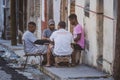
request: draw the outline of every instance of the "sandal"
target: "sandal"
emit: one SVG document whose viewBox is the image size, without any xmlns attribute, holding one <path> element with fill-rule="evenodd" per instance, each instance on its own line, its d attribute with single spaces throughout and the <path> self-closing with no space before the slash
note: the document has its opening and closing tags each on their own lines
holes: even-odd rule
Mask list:
<svg viewBox="0 0 120 80">
<path fill-rule="evenodd" d="M 45 67 L 51 67 L 51 65 L 45 65 Z"/>
</svg>

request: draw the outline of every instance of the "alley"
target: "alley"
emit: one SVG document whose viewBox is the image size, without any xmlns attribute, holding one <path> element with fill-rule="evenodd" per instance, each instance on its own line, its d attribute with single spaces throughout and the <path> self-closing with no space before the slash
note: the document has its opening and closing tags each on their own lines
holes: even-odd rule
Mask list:
<svg viewBox="0 0 120 80">
<path fill-rule="evenodd" d="M 0 0 L 0 80 L 120 80 L 120 23 L 120 0 Z M 47 54 L 47 60 L 44 55 L 35 54 L 39 56 L 35 56 L 34 53 L 38 53 L 38 51 L 42 51 L 38 47 L 37 41 L 39 43 L 41 39 L 44 40 L 48 40 L 54 47 L 53 52 L 55 53 L 56 44 L 54 43 L 58 42 L 59 48 L 60 49 L 56 49 L 56 53 L 58 56 L 54 56 L 53 62 L 46 66 L 41 65 L 42 60 L 45 59 L 45 63 L 50 61 L 51 54 Z M 52 36 L 52 32 L 53 33 L 60 30 L 62 30 L 67 32 L 71 34 L 71 39 L 67 40 L 69 36 L 61 37 L 57 35 L 59 37 Z M 54 60 L 64 62 L 70 63 L 70 67 L 57 67 Z M 25 70 L 21 70 L 21 69 L 25 63 L 26 58 L 25 53 L 31 53 L 33 52 L 32 56 L 30 56 Z M 61 57 L 60 50 L 65 56 Z M 60 22 L 64 22 L 64 25 L 59 24 Z M 27 46 L 24 43 L 26 38 Z M 69 47 L 65 45 L 69 42 Z M 68 56 L 65 55 L 70 52 L 70 55 Z M 25 33 L 29 35 L 24 36 Z M 77 45 L 76 48 L 73 44 Z M 78 52 L 76 52 L 77 50 L 78 48 Z M 66 41 L 63 40 L 66 39 Z M 39 52 L 42 53 L 44 52 Z"/>
<path fill-rule="evenodd" d="M 1 57 L 4 57 L 2 58 L 0 58 L 1 63 L 0 64 L 0 68 L 1 66 L 0 70 L 2 73 L 1 75 L 0 73 L 1 79 L 2 80 L 6 80 L 3 78 L 7 78 L 11 80 L 16 80 L 16 78 L 18 78 L 17 80 L 55 80 L 53 79 L 58 80 L 113 80 L 111 75 L 108 74 L 91 67 L 87 66 L 82 64 L 75 67 L 64 67 L 58 68 L 54 67 L 54 66 L 49 68 L 48 66 L 48 68 L 43 66 L 33 67 L 28 65 L 28 67 L 24 70 L 26 71 L 22 71 L 19 66 L 21 62 L 19 58 L 23 58 L 23 54 L 24 54 L 23 50 L 23 46 L 18 44 L 17 46 L 12 46 L 10 45 L 10 41 L 8 40 L 0 40 L 0 44 L 1 44 L 0 48 L 1 52 Z M 8 49 L 11 54 L 10 54 L 8 58 L 8 56 L 4 56 L 5 53 L 3 52 L 6 51 L 7 53 Z M 17 65 L 15 60 L 18 60 Z M 4 75 L 8 75 L 7 77 L 5 76 L 1 76 Z M 44 75 L 47 74 L 48 76 Z M 4 58 L 4 60 L 2 59 Z M 18 69 L 19 67 L 19 71 Z M 19 75 L 19 79 L 18 77 Z M 12 54 L 14 55 L 11 55 Z M 22 61 L 23 63 L 23 60 Z M 44 73 L 46 74 L 43 74 Z M 48 77 L 49 76 L 51 77 Z"/>
</svg>

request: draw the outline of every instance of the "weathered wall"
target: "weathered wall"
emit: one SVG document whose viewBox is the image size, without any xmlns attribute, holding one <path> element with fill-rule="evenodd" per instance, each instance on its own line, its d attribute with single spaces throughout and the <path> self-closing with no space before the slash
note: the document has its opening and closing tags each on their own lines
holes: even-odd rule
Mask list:
<svg viewBox="0 0 120 80">
<path fill-rule="evenodd" d="M 83 54 L 83 63 L 85 63 L 92 66 L 105 70 L 107 72 L 112 73 L 112 68 L 114 53 L 114 30 L 115 26 L 113 8 L 113 0 L 82 0 L 75 0 L 75 13 L 77 14 L 79 23 L 83 26 L 85 33 L 85 50 Z M 34 16 L 33 15 L 35 10 L 34 5 L 30 6 L 30 4 L 34 2 L 34 0 L 28 0 L 28 21 L 32 20 L 35 21 L 38 19 L 37 23 L 38 23 L 39 27 L 41 24 L 39 23 L 41 20 L 41 16 L 43 17 L 42 20 L 45 20 L 44 17 L 46 13 L 43 11 L 45 10 L 44 8 L 45 6 L 43 5 L 41 6 L 40 11 L 40 17 Z M 59 0 L 53 0 L 53 14 L 52 14 L 56 24 L 57 25 L 60 20 L 60 5 L 61 1 Z M 72 1 L 68 0 L 67 6 L 68 16 L 71 12 L 71 2 Z M 71 31 L 70 24 L 68 20 L 68 30 Z M 87 3 L 87 7 L 86 6 L 86 1 L 89 3 L 89 7 Z M 87 11 L 84 10 L 87 8 L 87 10 Z M 40 35 L 40 32 L 37 33 Z M 43 2 L 44 4 L 44 1 L 42 0 Z M 39 28 L 38 28 L 39 30 L 41 29 Z M 31 11 L 32 10 L 34 11 Z"/>
<path fill-rule="evenodd" d="M 40 40 L 41 36 L 41 32 L 42 34 L 41 27 L 41 21 L 44 20 L 44 14 L 42 18 L 41 15 L 42 17 L 42 9 L 44 13 L 44 6 L 43 4 L 40 6 L 41 3 L 44 3 L 44 0 L 40 1 L 42 0 L 28 0 L 27 3 L 28 4 L 27 7 L 27 22 L 34 21 L 36 23 L 37 27 L 35 34 L 36 34 L 36 35 Z M 42 8 L 43 6 L 43 9 L 40 8 Z"/>
<path fill-rule="evenodd" d="M 53 0 L 53 14 L 54 14 L 53 16 L 55 23 L 57 29 L 57 26 L 60 20 L 60 6 L 61 0 Z"/>
<path fill-rule="evenodd" d="M 103 50 L 103 59 L 105 59 L 103 62 L 103 70 L 104 68 L 107 72 L 111 72 L 112 70 L 113 59 L 114 51 L 114 36 L 113 38 L 114 34 L 114 27 L 115 29 L 114 22 L 114 13 L 113 8 L 114 10 L 113 5 L 114 7 L 113 2 L 115 0 L 104 0 L 104 30 L 103 28 L 104 32 L 104 35 L 103 33 L 104 38 L 103 36 L 104 40 L 103 43 L 104 41 Z"/>
<path fill-rule="evenodd" d="M 114 53 L 114 40 L 115 24 L 114 13 L 113 8 L 114 10 L 113 0 L 95 0 L 90 0 L 90 5 L 89 10 L 87 16 L 84 11 L 85 7 L 85 0 L 76 0 L 75 5 L 75 13 L 77 14 L 79 23 L 82 24 L 85 32 L 85 51 L 83 55 L 83 62 L 85 63 L 93 66 L 99 68 L 99 67 L 107 72 L 112 73 L 112 68 Z M 99 65 L 97 64 L 101 64 L 102 66 Z M 101 59 L 100 61 L 98 60 Z M 89 17 L 88 15 L 89 13 Z"/>
<path fill-rule="evenodd" d="M 70 0 L 68 0 L 68 6 L 67 4 L 68 13 L 68 17 L 70 14 Z M 70 31 L 70 22 L 68 20 L 68 31 Z"/>
<path fill-rule="evenodd" d="M 28 8 L 27 11 L 27 22 L 34 21 L 34 0 L 28 0 L 27 5 L 28 3 L 27 8 Z"/>
<path fill-rule="evenodd" d="M 86 46 L 84 57 L 84 59 L 83 57 L 84 63 L 95 66 L 97 66 L 96 61 L 98 53 L 97 48 L 98 48 L 97 45 L 97 35 L 96 30 L 97 22 L 96 18 L 97 20 L 97 15 L 96 14 L 89 11 L 88 10 L 89 16 L 88 17 L 84 15 L 85 1 L 81 0 L 76 0 L 76 13 L 78 17 L 78 21 L 81 22 L 79 23 L 83 25 L 85 31 L 85 35 L 86 41 L 85 39 L 86 43 L 85 42 Z M 92 1 L 94 0 L 90 1 L 90 8 L 89 6 L 90 10 L 91 10 L 95 12 L 96 12 L 96 0 Z"/>
<path fill-rule="evenodd" d="M 84 17 L 84 9 L 81 7 L 84 7 L 84 0 L 76 0 L 75 4 L 76 8 L 75 6 L 75 12 L 78 17 L 78 20 L 83 27 L 84 23 L 84 21 L 83 23 Z"/>
<path fill-rule="evenodd" d="M 3 23 L 4 19 L 2 18 L 4 18 L 3 7 L 3 0 L 0 0 L 0 15 L 1 13 L 0 18 L 0 33 L 2 31 L 3 27 Z"/>
</svg>

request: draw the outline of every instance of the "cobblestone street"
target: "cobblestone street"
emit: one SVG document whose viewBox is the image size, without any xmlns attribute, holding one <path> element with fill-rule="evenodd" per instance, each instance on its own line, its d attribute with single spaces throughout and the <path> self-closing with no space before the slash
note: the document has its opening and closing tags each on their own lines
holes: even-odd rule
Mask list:
<svg viewBox="0 0 120 80">
<path fill-rule="evenodd" d="M 0 67 L 0 74 L 1 72 L 0 79 L 3 80 L 11 80 L 11 75 L 6 73 L 3 69 L 2 71 L 2 67 Z"/>
<path fill-rule="evenodd" d="M 10 50 L 4 46 L 0 45 L 0 80 L 52 80 L 50 78 L 41 72 L 40 71 L 40 70 L 32 66 L 27 67 L 24 71 L 20 69 L 19 69 L 14 68 L 20 64 L 18 62 L 16 65 L 16 62 L 12 62 L 13 57 L 15 59 L 13 60 L 18 60 L 19 57 L 20 59 L 20 57 Z M 5 54 L 9 55 L 9 57 L 4 55 L 7 55 Z"/>
<path fill-rule="evenodd" d="M 0 58 L 0 80 L 31 80 L 21 74 L 18 74 L 17 70 L 16 72 L 15 69 L 11 68 L 8 66 L 6 61 L 4 60 L 2 59 L 4 58 Z"/>
</svg>

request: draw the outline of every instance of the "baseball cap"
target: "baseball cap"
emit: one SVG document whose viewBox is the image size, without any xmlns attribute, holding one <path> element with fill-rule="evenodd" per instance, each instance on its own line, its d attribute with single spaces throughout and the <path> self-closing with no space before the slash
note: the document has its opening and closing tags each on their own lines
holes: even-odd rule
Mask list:
<svg viewBox="0 0 120 80">
<path fill-rule="evenodd" d="M 52 19 L 51 18 L 48 22 L 48 25 L 55 24 L 54 20 Z"/>
</svg>

